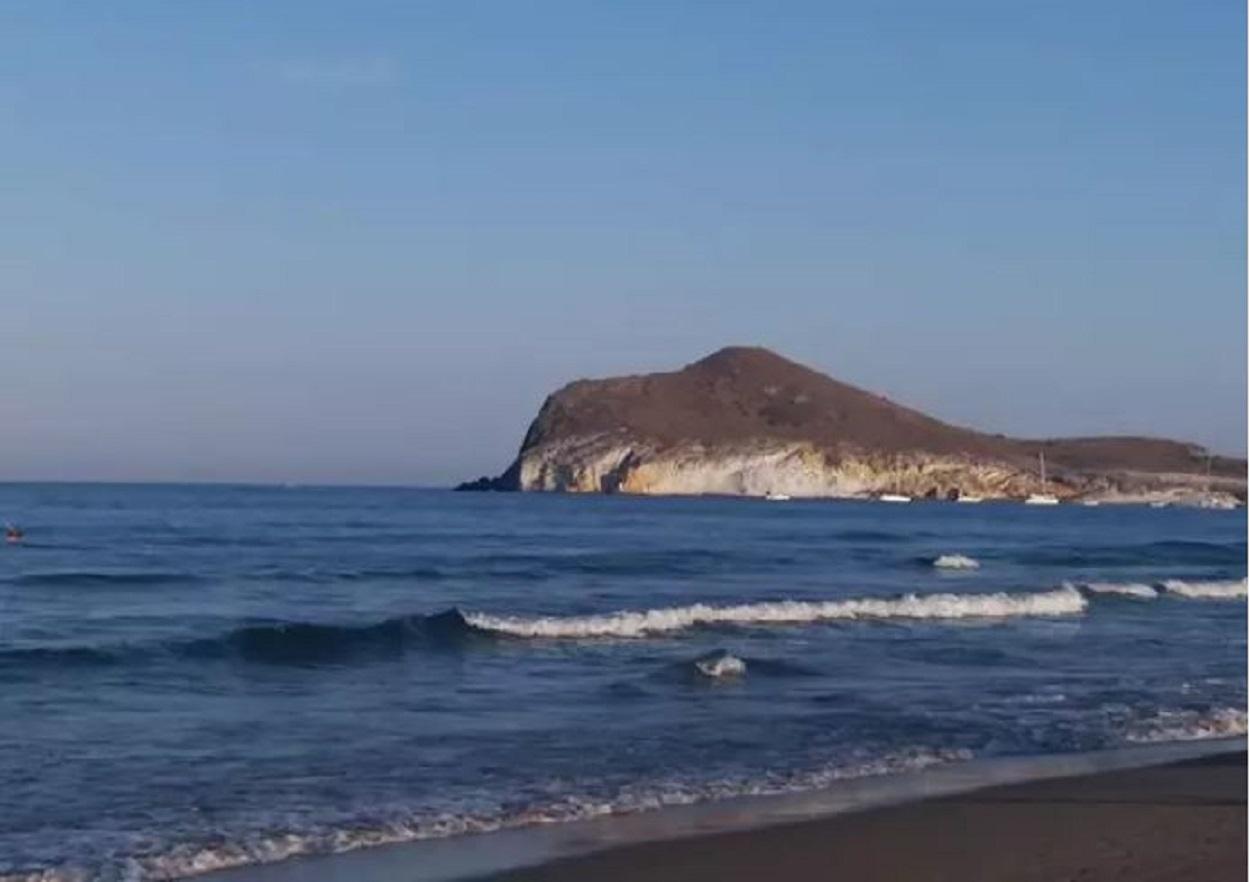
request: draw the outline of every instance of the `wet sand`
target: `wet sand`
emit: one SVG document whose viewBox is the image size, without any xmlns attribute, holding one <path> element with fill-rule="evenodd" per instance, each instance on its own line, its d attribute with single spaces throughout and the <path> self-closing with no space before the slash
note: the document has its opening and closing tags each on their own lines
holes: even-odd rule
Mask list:
<svg viewBox="0 0 1250 882">
<path fill-rule="evenodd" d="M 486 877 L 496 882 L 616 882 L 620 880 L 733 882 L 737 880 L 859 880 L 863 882 L 1096 882 L 1102 880 L 1145 882 L 1218 882 L 1247 878 L 1246 752 L 1242 751 L 1158 766 L 994 787 L 959 795 L 778 826 L 630 845 Z"/>
</svg>

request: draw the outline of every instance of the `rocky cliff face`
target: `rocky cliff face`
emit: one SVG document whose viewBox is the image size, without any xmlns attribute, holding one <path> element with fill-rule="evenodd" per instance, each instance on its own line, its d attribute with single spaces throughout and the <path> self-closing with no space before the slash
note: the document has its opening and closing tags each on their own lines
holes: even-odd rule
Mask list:
<svg viewBox="0 0 1250 882">
<path fill-rule="evenodd" d="M 1001 496 L 1024 495 L 1037 489 L 1037 477 L 1001 463 L 979 462 L 966 458 L 915 453 L 880 456 L 848 454 L 836 456 L 805 442 L 761 442 L 718 445 L 680 443 L 659 449 L 608 436 L 545 444 L 521 455 L 516 489 L 573 492 L 614 492 L 681 495 L 694 494 L 748 495 L 784 494 L 796 497 L 855 497 L 887 492 L 946 498 L 962 495 Z"/>
<path fill-rule="evenodd" d="M 1103 438 L 1024 441 L 957 428 L 862 390 L 843 384 L 761 349 L 730 348 L 672 373 L 573 383 L 548 398 L 526 436 L 517 459 L 503 475 L 462 485 L 464 489 L 660 494 L 788 495 L 795 497 L 853 497 L 895 492 L 914 497 L 1021 497 L 1040 490 L 1036 455 L 1044 451 L 1051 473 L 1047 491 L 1061 497 L 1109 497 L 1119 493 L 1166 489 L 1177 482 L 1165 476 L 1184 476 L 1192 492 L 1205 492 L 1206 452 L 1193 445 L 1155 439 Z M 1245 462 L 1220 459 L 1211 468 L 1220 490 L 1244 493 Z"/>
</svg>

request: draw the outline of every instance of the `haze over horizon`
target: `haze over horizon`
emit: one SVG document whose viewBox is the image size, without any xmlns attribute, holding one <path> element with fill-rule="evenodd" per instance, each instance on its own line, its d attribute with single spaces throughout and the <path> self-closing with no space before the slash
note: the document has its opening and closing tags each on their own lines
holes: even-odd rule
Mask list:
<svg viewBox="0 0 1250 882">
<path fill-rule="evenodd" d="M 571 379 L 676 369 L 728 344 L 758 345 L 951 423 L 1024 437 L 1135 433 L 1196 441 L 1225 454 L 1246 454 L 1245 9 L 1230 3 L 1057 3 L 1011 10 L 986 2 L 925 3 L 541 4 L 430 5 L 360 2 L 346 21 L 341 4 L 277 2 L 260 7 L 235 1 L 195 7 L 138 1 L 121 9 L 17 1 L 0 8 L 0 159 L 8 171 L 0 252 L 0 480 L 159 480 L 446 484 L 504 468 L 545 396 Z"/>
</svg>

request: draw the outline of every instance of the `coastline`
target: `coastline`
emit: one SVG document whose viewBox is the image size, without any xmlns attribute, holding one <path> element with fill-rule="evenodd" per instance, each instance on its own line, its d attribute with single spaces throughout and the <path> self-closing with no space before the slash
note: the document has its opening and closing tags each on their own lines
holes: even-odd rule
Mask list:
<svg viewBox="0 0 1250 882">
<path fill-rule="evenodd" d="M 627 815 L 393 845 L 216 871 L 199 877 L 214 882 L 365 882 L 479 880 L 547 882 L 582 879 L 755 879 L 768 872 L 795 879 L 824 878 L 835 864 L 849 878 L 958 878 L 972 882 L 1005 878 L 1004 871 L 1048 871 L 1035 878 L 1112 878 L 1115 872 L 1148 868 L 1161 872 L 1139 877 L 1159 880 L 1245 878 L 1245 738 L 1135 746 L 1087 753 L 975 760 L 914 772 L 846 780 L 831 788 L 781 796 L 746 797 Z"/>
<path fill-rule="evenodd" d="M 487 877 L 494 882 L 562 882 L 586 879 L 614 882 L 642 878 L 654 882 L 702 879 L 732 882 L 767 878 L 806 880 L 837 878 L 931 882 L 955 879 L 966 882 L 1142 879 L 1154 882 L 1232 882 L 1246 877 L 1246 753 L 1240 752 L 1148 767 L 988 788 L 959 795 L 787 825 L 625 847 Z"/>
</svg>

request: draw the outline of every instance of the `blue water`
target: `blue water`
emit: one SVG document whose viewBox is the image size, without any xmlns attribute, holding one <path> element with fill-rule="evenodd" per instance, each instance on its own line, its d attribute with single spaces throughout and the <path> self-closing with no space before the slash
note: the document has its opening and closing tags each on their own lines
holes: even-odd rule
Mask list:
<svg viewBox="0 0 1250 882">
<path fill-rule="evenodd" d="M 210 867 L 731 796 L 829 786 L 839 779 L 996 755 L 1054 753 L 1245 732 L 1246 513 L 1121 507 L 858 503 L 472 494 L 394 489 L 0 485 L 0 517 L 21 521 L 27 542 L 0 548 L 0 875 L 55 871 L 49 878 L 164 878 Z M 943 570 L 931 565 L 943 553 L 974 557 L 976 570 Z M 1090 582 L 1139 585 L 1136 596 L 1066 586 Z"/>
</svg>

